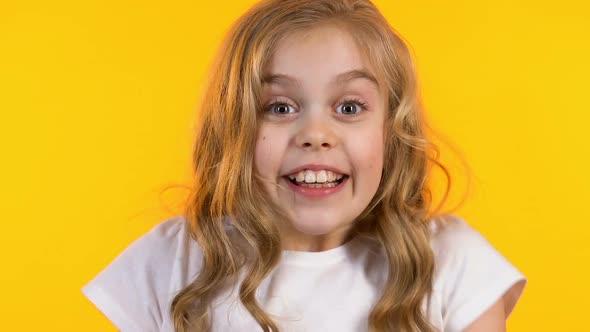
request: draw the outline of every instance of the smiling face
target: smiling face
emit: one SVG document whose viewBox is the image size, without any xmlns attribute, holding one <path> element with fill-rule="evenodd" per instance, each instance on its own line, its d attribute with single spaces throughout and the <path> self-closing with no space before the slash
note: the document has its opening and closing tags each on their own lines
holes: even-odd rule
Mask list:
<svg viewBox="0 0 590 332">
<path fill-rule="evenodd" d="M 285 245 L 285 249 L 315 251 L 333 248 L 344 242 L 355 218 L 361 214 L 376 193 L 382 175 L 384 144 L 385 99 L 380 93 L 375 79 L 352 38 L 345 30 L 334 27 L 323 26 L 303 34 L 292 34 L 280 41 L 271 60 L 266 67 L 263 89 L 264 115 L 258 132 L 254 158 L 256 172 L 264 179 L 264 186 L 270 197 L 287 215 L 290 220 L 278 222 Z"/>
</svg>

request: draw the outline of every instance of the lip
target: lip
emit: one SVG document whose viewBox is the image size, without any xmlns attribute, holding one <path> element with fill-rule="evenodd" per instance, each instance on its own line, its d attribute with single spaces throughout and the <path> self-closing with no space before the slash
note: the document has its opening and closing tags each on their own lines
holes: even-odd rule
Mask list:
<svg viewBox="0 0 590 332">
<path fill-rule="evenodd" d="M 331 171 L 331 172 L 343 175 L 348 175 L 341 170 L 335 167 L 327 165 L 317 164 L 304 164 L 306 165 L 299 166 L 288 171 L 284 176 L 292 175 L 304 170 L 308 170 L 317 171 L 324 170 Z"/>
<path fill-rule="evenodd" d="M 290 189 L 297 193 L 309 198 L 321 198 L 329 196 L 334 194 L 342 190 L 349 180 L 348 176 L 343 178 L 341 183 L 335 187 L 317 188 L 311 188 L 307 187 L 299 186 L 291 182 L 287 177 L 283 177 Z"/>
</svg>

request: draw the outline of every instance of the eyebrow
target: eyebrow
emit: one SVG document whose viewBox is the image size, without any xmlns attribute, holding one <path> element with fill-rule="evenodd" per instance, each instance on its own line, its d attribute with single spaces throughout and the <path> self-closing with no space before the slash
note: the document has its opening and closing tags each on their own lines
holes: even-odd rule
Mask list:
<svg viewBox="0 0 590 332">
<path fill-rule="evenodd" d="M 345 82 L 350 81 L 354 79 L 366 79 L 378 88 L 379 86 L 376 78 L 364 69 L 355 69 L 337 75 L 332 81 L 332 83 L 341 84 Z M 262 83 L 263 85 L 268 84 L 289 85 L 300 86 L 299 81 L 293 77 L 285 74 L 269 74 L 263 76 Z"/>
</svg>

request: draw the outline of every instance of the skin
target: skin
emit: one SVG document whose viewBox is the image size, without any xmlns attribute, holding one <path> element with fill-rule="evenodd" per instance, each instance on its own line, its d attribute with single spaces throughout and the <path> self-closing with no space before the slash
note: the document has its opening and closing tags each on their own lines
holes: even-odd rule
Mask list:
<svg viewBox="0 0 590 332">
<path fill-rule="evenodd" d="M 272 200 L 286 212 L 289 220 L 278 222 L 285 250 L 304 251 L 322 251 L 337 247 L 346 242 L 355 220 L 369 203 L 376 192 L 381 178 L 383 163 L 384 139 L 385 99 L 376 83 L 369 79 L 361 77 L 351 78 L 336 82 L 338 75 L 353 70 L 361 70 L 371 74 L 369 64 L 365 63 L 355 43 L 347 32 L 336 27 L 324 26 L 302 34 L 292 34 L 279 43 L 271 60 L 265 69 L 265 76 L 285 75 L 290 78 L 275 78 L 264 84 L 263 93 L 265 115 L 259 129 L 255 151 L 255 171 L 263 178 L 265 187 Z M 296 193 L 289 188 L 284 176 L 296 167 L 309 163 L 330 165 L 338 168 L 351 177 L 339 192 L 324 198 L 308 198 Z M 501 298 L 465 330 L 465 332 L 505 332 L 505 299 Z M 367 110 L 362 109 L 360 105 L 344 101 L 351 98 L 358 99 L 366 104 Z"/>
<path fill-rule="evenodd" d="M 362 70 L 370 75 L 370 71 L 351 37 L 343 30 L 333 27 L 322 27 L 303 34 L 293 34 L 281 40 L 265 70 L 265 76 L 281 74 L 288 75 L 291 79 L 274 79 L 264 84 L 263 95 L 266 112 L 258 133 L 255 154 L 255 165 L 257 173 L 264 178 L 265 188 L 271 197 L 289 216 L 289 220 L 279 223 L 285 249 L 299 251 L 322 251 L 336 247 L 344 243 L 356 217 L 363 211 L 375 194 L 380 181 L 383 165 L 385 103 L 376 83 L 365 77 L 345 77 L 340 81 L 335 81 L 338 75 L 353 70 Z M 308 198 L 290 189 L 284 176 L 296 167 L 311 163 L 335 166 L 350 177 L 339 192 L 324 198 Z M 368 106 L 364 111 L 357 102 L 344 102 L 350 98 L 358 99 Z"/>
<path fill-rule="evenodd" d="M 506 332 L 506 327 L 505 322 L 506 318 L 504 298 L 500 298 L 494 305 L 487 310 L 475 321 L 466 328 L 463 332 Z"/>
</svg>

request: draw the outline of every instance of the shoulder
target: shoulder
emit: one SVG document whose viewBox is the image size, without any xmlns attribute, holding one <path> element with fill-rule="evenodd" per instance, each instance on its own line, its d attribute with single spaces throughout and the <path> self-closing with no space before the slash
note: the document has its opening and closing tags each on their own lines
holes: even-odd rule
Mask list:
<svg viewBox="0 0 590 332">
<path fill-rule="evenodd" d="M 477 251 L 473 251 L 474 248 L 486 247 L 490 245 L 488 241 L 477 231 L 473 228 L 463 218 L 453 215 L 444 215 L 434 219 L 431 223 L 431 244 L 438 263 L 451 263 L 452 260 L 461 258 L 464 255 L 470 253 L 477 254 Z"/>
<path fill-rule="evenodd" d="M 83 294 L 116 326 L 123 331 L 157 331 L 162 324 L 170 301 L 178 290 L 195 274 L 199 267 L 200 261 L 200 248 L 190 239 L 188 225 L 185 219 L 179 216 L 164 221 L 154 226 L 146 233 L 127 246 L 115 259 L 82 288 Z"/>
<path fill-rule="evenodd" d="M 431 243 L 435 258 L 434 294 L 438 297 L 441 306 L 440 310 L 445 330 L 457 331 L 463 330 L 478 318 L 498 300 L 503 299 L 505 310 L 507 316 L 511 313 L 521 295 L 527 280 L 523 274 L 502 255 L 484 236 L 472 227 L 462 218 L 452 215 L 446 215 L 433 220 Z"/>
</svg>

